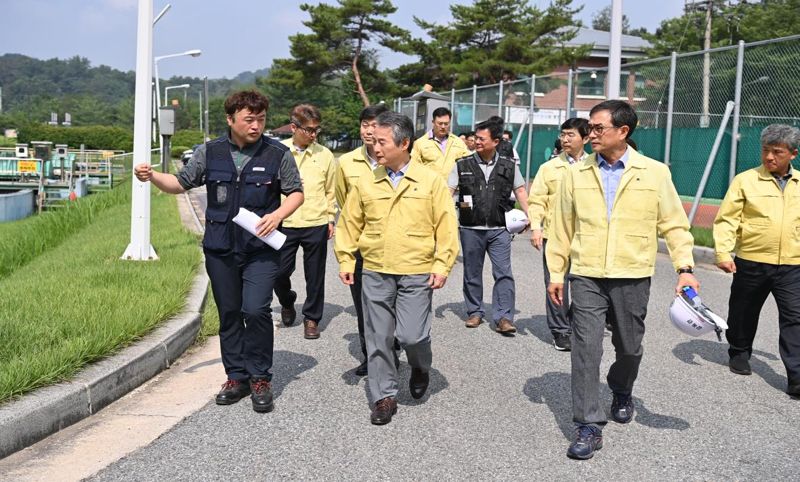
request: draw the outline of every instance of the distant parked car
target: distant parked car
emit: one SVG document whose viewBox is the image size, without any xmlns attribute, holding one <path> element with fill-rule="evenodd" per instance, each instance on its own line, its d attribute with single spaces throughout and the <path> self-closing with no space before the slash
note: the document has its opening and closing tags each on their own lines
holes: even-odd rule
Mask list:
<svg viewBox="0 0 800 482">
<path fill-rule="evenodd" d="M 183 165 L 185 166 L 191 158 L 193 154 L 193 149 L 189 149 L 184 151 L 183 152 L 180 159 Z"/>
</svg>

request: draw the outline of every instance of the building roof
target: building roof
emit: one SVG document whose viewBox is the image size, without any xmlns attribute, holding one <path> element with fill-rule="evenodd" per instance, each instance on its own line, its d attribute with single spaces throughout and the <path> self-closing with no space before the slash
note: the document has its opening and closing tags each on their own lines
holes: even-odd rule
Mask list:
<svg viewBox="0 0 800 482">
<path fill-rule="evenodd" d="M 609 58 L 610 33 L 582 27 L 577 29 L 577 35 L 572 39 L 564 44 L 568 47 L 577 47 L 588 44 L 592 44 L 593 46 L 589 56 L 595 58 Z M 641 37 L 629 35 L 622 35 L 622 59 L 643 57 L 647 48 L 651 47 L 651 43 Z"/>
</svg>

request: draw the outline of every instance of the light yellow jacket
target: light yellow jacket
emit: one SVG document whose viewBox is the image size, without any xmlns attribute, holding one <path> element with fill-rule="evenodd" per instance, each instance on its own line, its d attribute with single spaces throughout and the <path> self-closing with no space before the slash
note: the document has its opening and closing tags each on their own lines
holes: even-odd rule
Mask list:
<svg viewBox="0 0 800 482">
<path fill-rule="evenodd" d="M 761 166 L 741 173 L 734 178 L 721 205 L 714 223 L 713 231 L 717 263 L 731 261 L 731 252 L 736 252 L 737 257 L 752 261 L 778 265 L 800 265 L 800 180 L 795 169 L 782 193 L 776 181 L 766 168 Z"/>
<path fill-rule="evenodd" d="M 552 283 L 563 283 L 568 261 L 572 262 L 570 273 L 582 276 L 602 278 L 642 278 L 652 276 L 654 270 L 658 232 L 665 238 L 675 268 L 694 265 L 692 256 L 693 238 L 689 231 L 688 220 L 672 181 L 669 170 L 665 165 L 642 155 L 629 147 L 629 156 L 620 181 L 611 213 L 611 220 L 607 219 L 606 204 L 596 154 L 591 154 L 571 169 L 567 169 L 557 194 L 546 252 Z"/>
<path fill-rule="evenodd" d="M 367 175 L 371 175 L 373 168 L 371 163 L 368 158 L 365 145 L 352 151 L 342 155 L 338 159 L 336 171 L 335 192 L 336 202 L 341 210 L 344 206 L 347 196 L 358 181 L 360 177 Z"/>
<path fill-rule="evenodd" d="M 414 142 L 411 158 L 436 172 L 446 183 L 447 179 L 457 160 L 470 154 L 464 142 L 456 135 L 449 133 L 444 153 L 442 151 L 438 142 L 430 137 L 430 130 Z"/>
<path fill-rule="evenodd" d="M 362 176 L 347 197 L 336 230 L 334 249 L 340 265 L 340 272 L 355 272 L 355 252 L 359 250 L 364 260 L 364 269 L 390 274 L 419 274 L 434 273 L 447 276 L 455 262 L 459 249 L 458 228 L 453 201 L 445 182 L 433 172 L 412 161 L 395 190 L 384 167 L 379 166 L 368 176 Z"/>
<path fill-rule="evenodd" d="M 528 200 L 528 214 L 532 229 L 542 226 L 544 239 L 548 238 L 548 230 L 552 220 L 552 214 L 556 193 L 565 172 L 571 165 L 567 159 L 567 153 L 561 153 L 559 156 L 546 162 L 540 166 L 530 188 Z"/>
<path fill-rule="evenodd" d="M 292 153 L 298 168 L 303 185 L 304 203 L 291 215 L 283 220 L 283 227 L 298 228 L 320 226 L 334 221 L 336 212 L 335 201 L 335 158 L 329 149 L 315 142 L 311 144 L 301 154 L 293 147 L 292 138 L 282 141 Z"/>
</svg>

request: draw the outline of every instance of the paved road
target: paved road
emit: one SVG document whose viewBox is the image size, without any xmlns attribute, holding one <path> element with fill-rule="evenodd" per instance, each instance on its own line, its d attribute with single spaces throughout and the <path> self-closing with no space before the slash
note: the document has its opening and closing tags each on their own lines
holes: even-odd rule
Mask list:
<svg viewBox="0 0 800 482">
<path fill-rule="evenodd" d="M 352 373 L 359 360 L 355 317 L 348 291 L 337 279 L 337 265 L 329 252 L 325 314 L 320 340 L 303 340 L 301 324 L 277 330 L 274 373 L 275 411 L 266 415 L 253 413 L 248 400 L 223 408 L 210 402 L 145 448 L 135 452 L 97 474 L 93 480 L 116 480 L 391 479 L 517 479 L 526 478 L 654 480 L 796 479 L 799 467 L 797 441 L 800 425 L 800 402 L 785 395 L 786 374 L 777 354 L 777 316 L 773 301 L 767 303 L 755 347 L 752 377 L 731 375 L 726 366 L 726 345 L 711 338 L 689 338 L 672 328 L 665 314 L 676 279 L 665 256 L 660 255 L 652 286 L 644 359 L 635 391 L 636 418 L 627 426 L 609 423 L 604 432 L 606 446 L 589 462 L 575 462 L 564 457 L 571 433 L 569 355 L 554 350 L 545 322 L 541 259 L 523 237 L 512 243 L 517 282 L 517 337 L 503 338 L 485 325 L 473 330 L 464 329 L 460 263 L 455 268 L 446 286 L 434 295 L 433 351 L 434 362 L 429 392 L 421 401 L 412 400 L 406 387 L 410 369 L 403 358 L 399 412 L 389 426 L 370 426 L 365 380 Z M 703 300 L 718 312 L 725 315 L 730 277 L 721 273 L 700 268 Z M 603 376 L 610 365 L 613 348 L 606 336 Z M 300 264 L 294 278 L 303 290 Z M 221 383 L 224 377 L 221 365 L 215 373 Z M 489 284 L 490 266 L 487 260 L 485 275 Z M 604 384 L 604 395 L 610 404 L 610 394 Z"/>
</svg>

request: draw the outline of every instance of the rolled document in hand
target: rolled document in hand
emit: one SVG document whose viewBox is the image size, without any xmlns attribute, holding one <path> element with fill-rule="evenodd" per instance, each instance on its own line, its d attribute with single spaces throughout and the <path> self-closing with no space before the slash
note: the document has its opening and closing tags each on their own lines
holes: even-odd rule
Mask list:
<svg viewBox="0 0 800 482">
<path fill-rule="evenodd" d="M 283 245 L 286 239 L 286 235 L 280 232 L 276 229 L 266 236 L 257 236 L 257 225 L 261 218 L 255 213 L 244 208 L 240 208 L 238 213 L 233 219 L 233 221 L 244 229 L 260 239 L 275 250 L 279 250 Z"/>
</svg>

